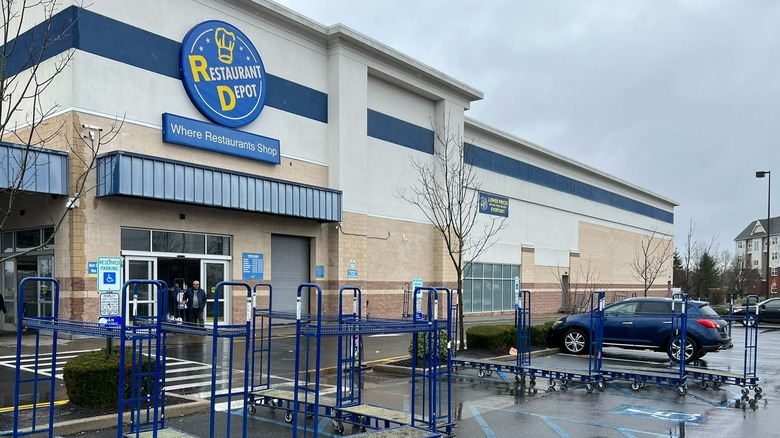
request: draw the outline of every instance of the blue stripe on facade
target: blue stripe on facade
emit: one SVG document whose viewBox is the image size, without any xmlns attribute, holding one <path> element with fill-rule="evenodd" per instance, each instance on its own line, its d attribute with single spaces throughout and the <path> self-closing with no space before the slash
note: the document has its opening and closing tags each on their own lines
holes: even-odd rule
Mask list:
<svg viewBox="0 0 780 438">
<path fill-rule="evenodd" d="M 176 79 L 180 79 L 178 61 L 180 43 L 72 5 L 52 17 L 48 34 L 64 36 L 46 44 L 47 23 L 42 23 L 22 34 L 11 43 L 15 47 L 6 60 L 6 74 L 10 76 L 26 69 L 42 60 L 46 60 L 73 48 Z M 472 145 L 467 152 L 467 157 L 477 167 L 567 193 L 589 200 L 649 217 L 672 224 L 674 214 L 605 190 L 501 155 Z M 324 93 L 273 75 L 268 74 L 266 105 L 294 114 L 324 123 L 328 121 L 328 95 Z M 433 154 L 434 135 L 433 131 L 369 109 L 368 114 L 368 136 L 427 153 Z"/>
<path fill-rule="evenodd" d="M 652 218 L 664 222 L 672 224 L 674 220 L 674 214 L 632 199 L 556 173 L 505 156 L 479 147 L 471 144 L 467 144 L 465 159 L 471 164 L 480 168 L 507 176 L 569 194 L 588 200 Z"/>
<path fill-rule="evenodd" d="M 71 49 L 76 49 L 172 78 L 180 80 L 179 63 L 180 42 L 172 40 L 72 5 L 52 17 L 49 37 L 64 35 L 62 39 L 46 40 L 46 23 L 39 24 L 10 43 L 17 46 L 6 61 L 7 74 L 11 75 L 27 69 L 41 60 L 45 60 Z M 324 123 L 328 121 L 327 104 L 328 98 L 327 94 L 267 73 L 267 89 L 266 105 L 284 111 Z"/>
<path fill-rule="evenodd" d="M 382 140 L 430 154 L 433 154 L 434 148 L 434 134 L 432 130 L 426 129 L 402 120 L 368 109 L 368 120 L 367 135 Z"/>
</svg>

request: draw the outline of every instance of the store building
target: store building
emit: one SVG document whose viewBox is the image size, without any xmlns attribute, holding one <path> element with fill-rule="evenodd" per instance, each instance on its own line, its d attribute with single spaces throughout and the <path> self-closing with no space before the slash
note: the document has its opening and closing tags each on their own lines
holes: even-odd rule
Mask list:
<svg viewBox="0 0 780 438">
<path fill-rule="evenodd" d="M 395 194 L 416 180 L 411 160 L 431 161 L 435 143 L 432 123 L 450 122 L 466 140 L 484 193 L 497 210 L 479 215 L 482 222 L 497 214 L 507 218 L 497 242 L 475 262 L 464 287 L 465 313 L 512 311 L 514 285 L 534 291 L 534 312 L 557 311 L 562 305 L 562 283 L 582 285 L 586 273 L 596 273 L 605 287 L 630 293 L 643 291 L 628 265 L 648 232 L 672 237 L 675 202 L 467 117 L 470 104 L 484 97 L 478 90 L 342 25 L 323 26 L 272 2 L 261 0 L 151 2 L 143 0 L 62 6 L 52 21 L 68 25 L 69 36 L 50 49 L 43 65 L 51 71 L 64 54 L 73 54 L 68 66 L 41 95 L 43 103 L 59 105 L 37 130 L 54 134 L 37 156 L 37 170 L 17 196 L 2 233 L 3 254 L 11 256 L 46 240 L 55 230 L 54 219 L 66 209 L 70 212 L 47 247 L 5 261 L 2 287 L 8 310 L 2 329 L 14 329 L 13 309 L 23 304 L 30 315 L 51 312 L 51 290 L 28 290 L 17 300 L 16 285 L 25 275 L 54 276 L 61 281 L 60 317 L 92 321 L 100 315 L 95 266 L 100 257 L 121 257 L 124 279 L 198 280 L 208 292 L 221 279 L 273 284 L 275 309 L 293 309 L 298 284 L 317 282 L 325 289 L 325 307 L 332 312 L 338 287 L 349 284 L 361 286 L 369 315 L 401 317 L 404 289 L 414 284 L 455 286 L 453 271 L 440 238 L 422 213 Z M 96 169 L 89 174 L 83 196 L 73 203 L 85 165 L 75 156 L 74 147 L 84 155 L 99 144 Z M 245 300 L 227 291 L 219 319 L 243 321 Z M 19 155 L 16 137 L 6 134 L 0 152 L 5 158 Z M 142 291 L 137 298 L 141 313 L 154 313 L 155 295 Z M 35 42 L 44 24 L 25 24 L 32 32 L 19 37 Z M 18 111 L 16 133 L 26 133 L 24 111 Z M 657 282 L 651 293 L 666 294 L 666 278 Z M 3 172 L 9 176 L 20 167 L 5 159 Z M 108 137 L 117 120 L 122 121 L 116 137 Z"/>
</svg>

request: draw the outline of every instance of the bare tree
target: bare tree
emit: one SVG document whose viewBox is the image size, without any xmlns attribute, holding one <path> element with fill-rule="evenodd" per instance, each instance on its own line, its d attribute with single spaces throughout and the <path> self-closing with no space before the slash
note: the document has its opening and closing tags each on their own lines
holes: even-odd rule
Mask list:
<svg viewBox="0 0 780 438">
<path fill-rule="evenodd" d="M 555 269 L 551 268 L 551 271 L 563 289 L 564 276 L 568 275 L 568 288 L 564 291 L 562 298 L 562 306 L 561 310 L 566 313 L 580 313 L 588 310 L 590 295 L 595 291 L 602 291 L 606 292 L 612 287 L 612 282 L 606 282 L 601 279 L 597 269 L 593 265 L 590 258 L 586 258 L 569 269 L 570 274 L 565 273 L 561 275 L 561 267 L 559 266 Z"/>
<path fill-rule="evenodd" d="M 111 141 L 121 129 L 122 123 L 117 118 L 104 133 L 100 128 L 74 125 L 70 128 L 67 116 L 58 121 L 56 117 L 60 108 L 49 89 L 72 61 L 75 51 L 57 49 L 64 43 L 73 38 L 75 20 L 65 19 L 56 16 L 60 5 L 56 0 L 5 0 L 0 5 L 2 38 L 0 50 L 0 126 L 3 142 L 15 152 L 0 160 L 0 171 L 5 178 L 0 190 L 0 231 L 4 229 L 16 204 L 22 196 L 30 193 L 29 178 L 47 164 L 44 149 L 67 149 L 70 175 L 69 199 L 60 200 L 57 204 L 40 205 L 48 211 L 54 230 L 46 241 L 12 256 L 0 257 L 0 262 L 41 248 L 49 244 L 66 219 L 73 206 L 96 185 L 88 176 L 96 168 L 97 155 L 101 146 Z"/>
<path fill-rule="evenodd" d="M 746 267 L 744 260 L 740 260 L 737 256 L 729 257 L 726 267 L 723 272 L 723 280 L 726 290 L 731 293 L 741 296 L 751 293 L 760 293 L 763 286 L 761 274 L 757 269 Z"/>
<path fill-rule="evenodd" d="M 480 184 L 476 177 L 476 170 L 467 159 L 467 146 L 458 127 L 453 124 L 449 113 L 440 124 L 431 119 L 435 138 L 434 152 L 432 161 L 423 161 L 419 159 L 412 159 L 412 166 L 417 176 L 416 182 L 407 189 L 401 188 L 397 189 L 397 196 L 415 206 L 424 214 L 441 236 L 457 277 L 457 294 L 459 306 L 458 316 L 459 328 L 460 350 L 465 349 L 465 341 L 463 321 L 463 288 L 464 272 L 468 263 L 476 260 L 495 242 L 493 238 L 505 225 L 505 217 L 491 216 L 482 221 L 478 221 Z"/>
<path fill-rule="evenodd" d="M 634 278 L 643 282 L 644 296 L 646 297 L 648 291 L 659 277 L 665 274 L 669 267 L 669 262 L 672 258 L 674 254 L 673 249 L 673 239 L 659 233 L 655 230 L 645 235 L 640 243 L 640 250 L 636 252 L 634 259 L 630 261 L 630 265 Z"/>
</svg>

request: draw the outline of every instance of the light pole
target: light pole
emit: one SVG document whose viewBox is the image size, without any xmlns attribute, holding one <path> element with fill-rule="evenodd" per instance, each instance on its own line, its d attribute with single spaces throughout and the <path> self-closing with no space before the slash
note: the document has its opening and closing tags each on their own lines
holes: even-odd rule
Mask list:
<svg viewBox="0 0 780 438">
<path fill-rule="evenodd" d="M 770 224 L 771 216 L 770 218 L 771 186 L 771 171 L 756 171 L 756 178 L 763 178 L 766 176 L 768 179 L 768 187 L 767 210 L 767 220 L 766 231 L 767 235 L 766 246 L 766 264 L 765 262 L 766 275 L 765 279 L 766 283 L 766 299 L 769 299 L 771 286 L 770 281 L 770 269 L 769 265 L 770 255 Z"/>
</svg>

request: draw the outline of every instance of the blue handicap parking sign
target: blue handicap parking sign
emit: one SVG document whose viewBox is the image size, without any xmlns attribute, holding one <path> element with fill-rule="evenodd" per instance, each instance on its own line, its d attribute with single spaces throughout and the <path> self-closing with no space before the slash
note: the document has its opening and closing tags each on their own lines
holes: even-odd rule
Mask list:
<svg viewBox="0 0 780 438">
<path fill-rule="evenodd" d="M 103 283 L 106 284 L 116 284 L 116 277 L 115 272 L 104 272 L 103 275 Z"/>
</svg>

